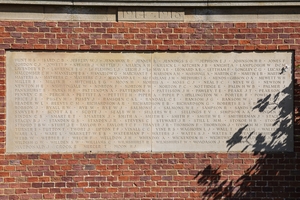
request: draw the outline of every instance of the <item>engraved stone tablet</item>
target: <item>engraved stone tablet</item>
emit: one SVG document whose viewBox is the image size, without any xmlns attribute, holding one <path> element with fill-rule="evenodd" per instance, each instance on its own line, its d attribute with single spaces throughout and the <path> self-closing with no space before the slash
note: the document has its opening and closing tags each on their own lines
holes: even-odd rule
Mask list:
<svg viewBox="0 0 300 200">
<path fill-rule="evenodd" d="M 293 151 L 293 135 L 292 110 L 293 106 L 292 67 L 292 52 L 200 53 L 189 52 L 171 53 L 89 53 L 21 52 L 7 51 L 7 144 L 6 149 L 7 153 L 30 152 L 73 152 L 136 151 L 185 151 L 204 152 L 217 151 L 221 152 L 232 151 Z"/>
</svg>

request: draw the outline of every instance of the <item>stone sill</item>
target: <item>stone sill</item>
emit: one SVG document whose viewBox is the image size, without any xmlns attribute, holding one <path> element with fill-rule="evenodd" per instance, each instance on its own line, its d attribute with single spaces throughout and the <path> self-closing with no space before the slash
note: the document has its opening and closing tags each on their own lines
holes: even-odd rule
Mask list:
<svg viewBox="0 0 300 200">
<path fill-rule="evenodd" d="M 300 1 L 298 0 L 254 0 L 250 1 L 244 0 L 233 0 L 229 1 L 219 0 L 190 0 L 186 1 L 178 0 L 122 0 L 89 0 L 85 1 L 81 0 L 64 0 L 60 1 L 54 0 L 38 0 L 40 1 L 34 0 L 0 0 L 0 4 L 8 4 L 31 5 L 44 5 L 79 6 L 137 6 L 155 6 L 160 7 L 158 6 L 167 7 L 165 6 L 175 7 L 179 6 L 180 7 L 184 6 L 185 7 L 222 7 L 245 6 L 257 6 L 261 7 L 280 6 L 300 6 Z"/>
</svg>

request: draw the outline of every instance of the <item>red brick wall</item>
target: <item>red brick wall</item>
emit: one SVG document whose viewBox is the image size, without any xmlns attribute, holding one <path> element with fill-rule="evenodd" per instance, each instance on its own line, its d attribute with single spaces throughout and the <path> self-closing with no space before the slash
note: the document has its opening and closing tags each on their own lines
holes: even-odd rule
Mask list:
<svg viewBox="0 0 300 200">
<path fill-rule="evenodd" d="M 1 101 L 0 118 L 0 199 L 202 199 L 206 198 L 215 199 L 223 198 L 228 199 L 300 199 L 300 137 L 298 121 L 299 117 L 300 69 L 296 66 L 300 65 L 300 23 L 143 23 L 47 22 L 11 21 L 0 21 L 0 97 Z M 5 80 L 5 50 L 21 50 L 120 50 L 137 51 L 141 50 L 170 51 L 239 51 L 292 50 L 295 54 L 295 70 L 294 99 L 295 110 L 294 127 L 294 140 L 295 152 L 281 154 L 223 153 L 115 153 L 85 154 L 5 154 L 6 125 Z"/>
</svg>

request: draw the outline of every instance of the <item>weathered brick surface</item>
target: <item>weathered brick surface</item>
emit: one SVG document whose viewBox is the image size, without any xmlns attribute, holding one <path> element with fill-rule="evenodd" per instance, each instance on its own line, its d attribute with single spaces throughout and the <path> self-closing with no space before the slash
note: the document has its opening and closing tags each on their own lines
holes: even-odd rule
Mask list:
<svg viewBox="0 0 300 200">
<path fill-rule="evenodd" d="M 219 199 L 223 197 L 229 199 L 295 199 L 300 198 L 300 128 L 299 124 L 300 88 L 300 67 L 300 23 L 180 23 L 163 23 L 93 22 L 42 22 L 20 21 L 0 21 L 0 171 L 0 199 L 188 199 Z M 116 50 L 143 51 L 244 51 L 285 50 L 293 51 L 295 60 L 295 76 L 294 94 L 295 116 L 294 123 L 295 135 L 294 139 L 295 153 L 275 154 L 229 153 L 119 153 L 83 154 L 5 154 L 5 121 L 6 117 L 5 86 L 5 50 L 103 50 L 112 51 Z"/>
</svg>

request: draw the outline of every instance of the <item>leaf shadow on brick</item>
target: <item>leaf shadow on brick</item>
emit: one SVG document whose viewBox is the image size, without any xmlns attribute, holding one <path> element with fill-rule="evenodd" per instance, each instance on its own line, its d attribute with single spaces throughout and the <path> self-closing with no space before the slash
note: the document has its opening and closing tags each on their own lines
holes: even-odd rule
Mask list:
<svg viewBox="0 0 300 200">
<path fill-rule="evenodd" d="M 293 137 L 292 133 L 293 125 L 299 123 L 293 115 L 300 113 L 299 107 L 293 113 L 293 106 L 284 105 L 289 102 L 293 102 L 293 82 L 287 87 L 275 94 L 268 94 L 263 98 L 258 100 L 252 110 L 257 110 L 261 113 L 276 111 L 279 113 L 277 118 L 272 122 L 274 127 L 268 139 L 263 134 L 258 131 L 249 131 L 245 138 L 245 131 L 249 125 L 247 124 L 237 130 L 227 142 L 227 148 L 228 152 L 236 145 L 245 145 L 241 153 L 245 152 L 250 147 L 253 153 L 253 157 L 257 156 L 254 164 L 247 169 L 237 178 L 230 180 L 230 178 L 222 177 L 222 170 L 220 166 L 216 167 L 209 165 L 202 170 L 193 178 L 197 180 L 198 185 L 204 187 L 205 191 L 200 196 L 203 200 L 208 199 L 261 199 L 265 198 L 270 199 L 295 199 L 300 194 L 296 192 L 299 185 L 294 175 L 300 174 L 300 170 L 296 169 L 297 161 L 297 153 L 291 152 L 291 147 L 287 145 L 293 144 Z M 255 137 L 254 142 L 248 138 Z"/>
</svg>

